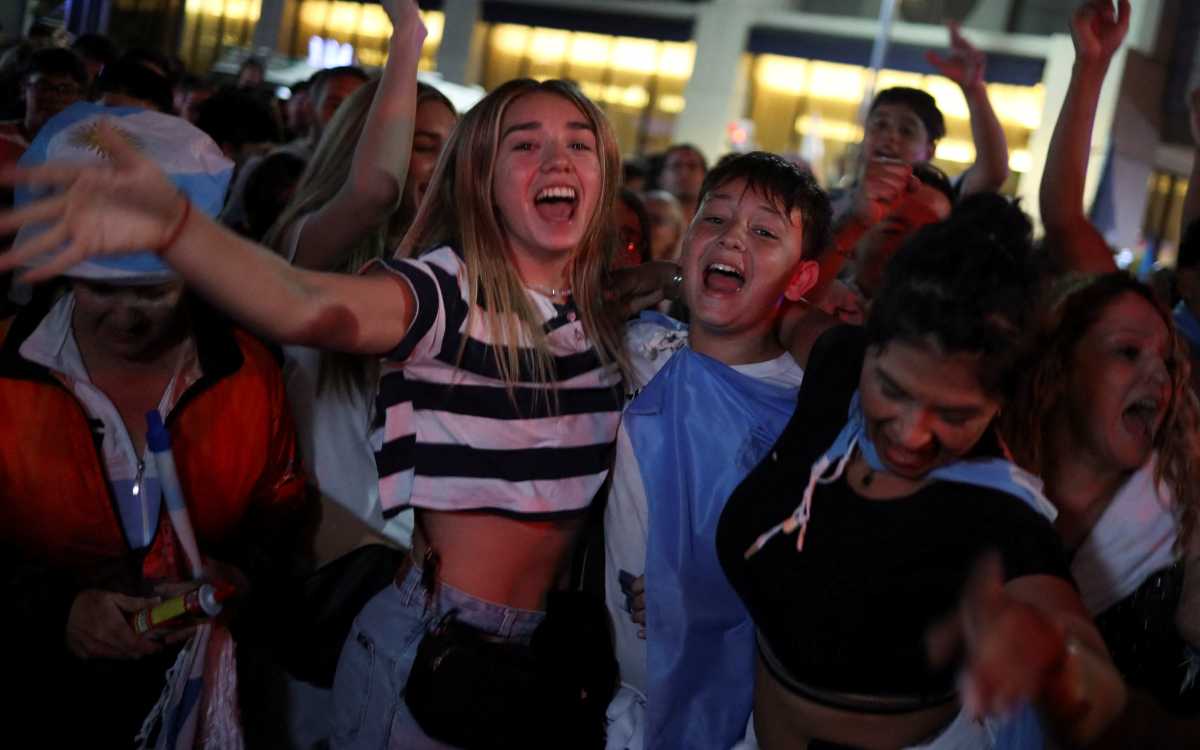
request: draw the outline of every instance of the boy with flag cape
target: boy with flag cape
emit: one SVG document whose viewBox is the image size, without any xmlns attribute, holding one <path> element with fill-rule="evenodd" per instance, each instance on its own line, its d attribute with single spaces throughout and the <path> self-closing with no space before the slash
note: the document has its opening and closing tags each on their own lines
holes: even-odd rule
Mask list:
<svg viewBox="0 0 1200 750">
<path fill-rule="evenodd" d="M 701 193 L 700 209 L 685 238 L 682 262 L 684 299 L 691 311 L 691 328 L 658 314 L 646 313 L 629 327 L 628 340 L 635 371 L 649 380 L 627 407 L 619 433 L 613 483 L 605 513 L 606 600 L 613 616 L 623 687 L 610 711 L 609 747 L 729 748 L 743 736 L 753 701 L 754 631 L 750 618 L 720 569 L 714 544 L 717 523 L 728 495 L 768 451 L 792 415 L 803 371 L 779 339 L 778 321 L 783 305 L 799 301 L 820 275 L 815 255 L 824 247 L 830 219 L 829 201 L 806 172 L 775 156 L 758 152 L 729 159 L 708 174 Z"/>
</svg>

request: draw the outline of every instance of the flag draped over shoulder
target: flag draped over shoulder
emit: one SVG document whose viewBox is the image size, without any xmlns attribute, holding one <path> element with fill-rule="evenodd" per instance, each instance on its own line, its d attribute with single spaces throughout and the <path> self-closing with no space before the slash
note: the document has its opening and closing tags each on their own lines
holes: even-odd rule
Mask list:
<svg viewBox="0 0 1200 750">
<path fill-rule="evenodd" d="M 754 628 L 747 612 L 721 570 L 715 548 L 716 528 L 726 501 L 741 480 L 765 457 L 794 412 L 798 390 L 765 383 L 685 347 L 678 351 L 626 410 L 624 420 L 646 487 L 649 517 L 646 565 L 647 617 L 647 747 L 729 748 L 743 736 L 752 705 L 754 676 Z"/>
<path fill-rule="evenodd" d="M 221 210 L 234 166 L 207 134 L 181 118 L 146 109 L 127 107 L 109 107 L 89 102 L 79 102 L 47 121 L 17 164 L 21 167 L 34 167 L 49 161 L 99 163 L 108 158 L 96 135 L 100 120 L 106 120 L 114 130 L 141 153 L 156 162 L 169 178 L 192 202 L 196 209 L 214 217 Z M 156 255 L 148 251 L 90 259 L 67 271 L 64 275 L 101 281 L 121 281 L 125 283 L 156 283 L 174 278 L 174 274 Z M 46 195 L 50 188 L 19 186 L 15 192 L 15 204 L 21 206 Z M 44 231 L 44 225 L 30 224 L 21 228 L 15 241 L 19 244 Z"/>
</svg>

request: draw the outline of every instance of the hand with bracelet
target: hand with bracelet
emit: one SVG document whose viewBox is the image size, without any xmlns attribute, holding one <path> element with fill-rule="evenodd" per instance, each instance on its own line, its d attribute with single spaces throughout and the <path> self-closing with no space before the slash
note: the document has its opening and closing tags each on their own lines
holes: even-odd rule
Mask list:
<svg viewBox="0 0 1200 750">
<path fill-rule="evenodd" d="M 121 251 L 149 249 L 161 255 L 177 240 L 191 219 L 190 203 L 152 160 L 142 155 L 103 120 L 97 131 L 98 142 L 110 158 L 105 164 L 76 165 L 52 163 L 31 169 L 12 168 L 0 175 L 0 181 L 10 185 L 21 182 L 33 187 L 58 189 L 58 194 L 9 213 L 0 220 L 0 234 L 15 230 L 24 223 L 42 222 L 50 225 L 47 231 L 0 256 L 0 271 L 9 270 L 63 247 L 47 261 L 20 277 L 29 284 L 48 279 L 84 260 Z"/>
</svg>

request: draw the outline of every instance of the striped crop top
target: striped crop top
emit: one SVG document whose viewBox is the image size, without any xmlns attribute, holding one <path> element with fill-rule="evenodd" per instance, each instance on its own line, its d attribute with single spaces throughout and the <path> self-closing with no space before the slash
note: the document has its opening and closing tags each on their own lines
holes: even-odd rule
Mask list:
<svg viewBox="0 0 1200 750">
<path fill-rule="evenodd" d="M 491 510 L 519 514 L 554 514 L 586 508 L 609 472 L 622 403 L 621 378 L 616 364 L 602 364 L 572 304 L 558 305 L 532 291 L 529 298 L 540 313 L 553 361 L 554 382 L 537 382 L 533 373 L 533 349 L 522 347 L 520 380 L 510 395 L 497 367 L 498 345 L 494 344 L 491 315 L 475 315 L 469 322 L 465 264 L 454 248 L 442 247 L 414 259 L 382 260 L 369 270 L 385 269 L 409 283 L 418 307 L 413 322 L 398 347 L 384 358 L 376 411 L 385 418 L 383 442 L 376 454 L 384 516 L 392 516 L 408 505 L 439 510 Z M 556 388 L 556 398 L 546 399 L 546 388 Z"/>
</svg>

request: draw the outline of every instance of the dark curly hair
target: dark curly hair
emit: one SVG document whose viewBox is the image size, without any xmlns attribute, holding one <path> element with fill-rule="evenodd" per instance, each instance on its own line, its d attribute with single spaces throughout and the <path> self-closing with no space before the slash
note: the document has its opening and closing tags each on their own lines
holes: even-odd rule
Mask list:
<svg viewBox="0 0 1200 750">
<path fill-rule="evenodd" d="M 786 215 L 796 208 L 801 211 L 803 236 L 802 257 L 815 260 L 829 244 L 832 220 L 831 206 L 827 195 L 817 184 L 810 171 L 774 154 L 760 151 L 723 157 L 707 174 L 700 189 L 699 200 L 700 204 L 711 191 L 730 181 L 744 179 L 748 187 L 781 204 Z"/>
<path fill-rule="evenodd" d="M 978 194 L 963 201 L 946 221 L 926 226 L 914 234 L 889 262 L 880 291 L 872 305 L 866 328 L 870 344 L 882 347 L 892 341 L 931 342 L 946 353 L 969 353 L 980 355 L 979 382 L 989 394 L 1006 398 L 1015 391 L 1017 366 L 1024 349 L 1025 333 L 1031 323 L 1038 280 L 1032 262 L 1032 224 L 1016 204 L 996 194 Z"/>
</svg>

